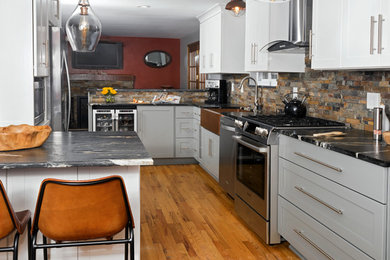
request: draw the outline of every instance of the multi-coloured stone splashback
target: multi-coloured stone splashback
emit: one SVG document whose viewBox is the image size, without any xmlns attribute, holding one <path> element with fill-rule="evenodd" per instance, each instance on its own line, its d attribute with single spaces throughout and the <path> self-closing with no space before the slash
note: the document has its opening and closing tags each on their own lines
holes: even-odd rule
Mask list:
<svg viewBox="0 0 390 260">
<path fill-rule="evenodd" d="M 367 92 L 371 92 L 380 93 L 384 104 L 390 105 L 390 72 L 386 71 L 315 71 L 307 68 L 305 73 L 279 73 L 278 86 L 275 88 L 264 88 L 264 101 L 265 109 L 272 112 L 283 112 L 284 106 L 282 102 L 282 97 L 286 94 L 292 92 L 293 87 L 297 87 L 299 92 L 308 93 L 307 106 L 307 115 L 322 118 L 349 123 L 353 128 L 365 130 L 372 130 L 373 126 L 372 112 L 366 108 L 366 100 Z M 249 88 L 244 85 L 244 94 L 236 88 L 231 94 L 232 103 L 243 105 L 253 104 L 254 96 L 254 88 Z M 232 78 L 228 80 L 234 83 L 234 86 L 238 86 L 240 79 Z"/>
</svg>

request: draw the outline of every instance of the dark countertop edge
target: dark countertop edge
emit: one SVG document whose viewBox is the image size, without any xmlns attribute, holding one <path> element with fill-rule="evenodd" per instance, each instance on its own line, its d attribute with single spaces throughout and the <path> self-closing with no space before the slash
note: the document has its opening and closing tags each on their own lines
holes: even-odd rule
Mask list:
<svg viewBox="0 0 390 260">
<path fill-rule="evenodd" d="M 202 108 L 230 108 L 235 109 L 235 108 L 239 109 L 241 107 L 238 105 L 233 104 L 221 105 L 215 105 L 199 103 L 181 103 L 177 104 L 163 103 L 159 104 L 147 103 L 121 103 L 117 102 L 119 103 L 106 104 L 108 103 L 89 103 L 90 106 L 97 106 L 106 107 L 119 105 L 120 106 L 127 106 L 125 105 L 134 106 L 194 106 Z"/>
<path fill-rule="evenodd" d="M 97 161 L 79 162 L 54 162 L 50 163 L 46 162 L 28 163 L 22 164 L 24 163 L 11 163 L 4 165 L 0 165 L 0 170 L 16 169 L 23 168 L 61 168 L 84 167 L 106 167 L 119 166 L 123 167 L 130 166 L 142 166 L 153 165 L 154 162 L 152 158 L 145 158 L 143 159 L 123 159 L 101 160 Z"/>
<path fill-rule="evenodd" d="M 386 161 L 373 157 L 370 156 L 361 152 L 355 152 L 346 150 L 338 147 L 328 142 L 320 142 L 315 140 L 315 139 L 302 136 L 298 134 L 293 135 L 281 132 L 280 134 L 311 144 L 312 144 L 318 147 L 319 147 L 336 152 L 361 160 L 383 167 L 390 167 L 390 161 Z M 359 130 L 353 129 L 356 131 L 360 131 L 364 132 L 363 130 Z"/>
<path fill-rule="evenodd" d="M 197 90 L 179 89 L 127 89 L 115 88 L 117 91 L 122 92 L 206 92 L 209 91 L 205 89 Z M 87 88 L 87 91 L 90 92 L 97 92 L 101 90 L 101 88 Z"/>
</svg>

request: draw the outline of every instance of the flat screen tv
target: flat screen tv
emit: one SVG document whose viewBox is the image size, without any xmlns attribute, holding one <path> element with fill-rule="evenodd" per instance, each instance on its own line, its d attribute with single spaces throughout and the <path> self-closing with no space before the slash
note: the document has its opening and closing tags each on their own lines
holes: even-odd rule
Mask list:
<svg viewBox="0 0 390 260">
<path fill-rule="evenodd" d="M 119 42 L 108 42 L 100 41 L 97 46 L 95 52 L 85 52 L 87 53 L 79 52 L 72 52 L 72 67 L 76 69 L 123 69 L 123 44 Z"/>
</svg>

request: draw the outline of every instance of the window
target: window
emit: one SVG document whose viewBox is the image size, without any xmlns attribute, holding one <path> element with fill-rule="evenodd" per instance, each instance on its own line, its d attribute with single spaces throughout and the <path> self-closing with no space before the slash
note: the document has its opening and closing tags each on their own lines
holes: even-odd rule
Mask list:
<svg viewBox="0 0 390 260">
<path fill-rule="evenodd" d="M 188 89 L 204 89 L 205 87 L 205 81 L 206 75 L 204 74 L 200 74 L 199 71 L 199 42 L 200 41 L 189 44 L 187 47 L 188 59 L 188 67 L 187 71 L 188 77 Z"/>
</svg>

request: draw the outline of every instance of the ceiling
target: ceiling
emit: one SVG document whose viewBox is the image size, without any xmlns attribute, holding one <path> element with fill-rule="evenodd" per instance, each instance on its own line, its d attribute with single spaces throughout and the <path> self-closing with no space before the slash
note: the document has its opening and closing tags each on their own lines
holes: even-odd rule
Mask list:
<svg viewBox="0 0 390 260">
<path fill-rule="evenodd" d="M 182 38 L 199 30 L 199 23 L 196 17 L 197 16 L 217 3 L 227 4 L 228 0 L 89 0 L 91 7 L 99 18 L 102 24 L 102 34 L 108 36 L 154 37 L 159 38 Z M 62 10 L 62 21 L 64 25 L 79 1 L 77 0 L 61 0 Z M 149 5 L 151 8 L 140 8 L 136 6 Z"/>
</svg>

